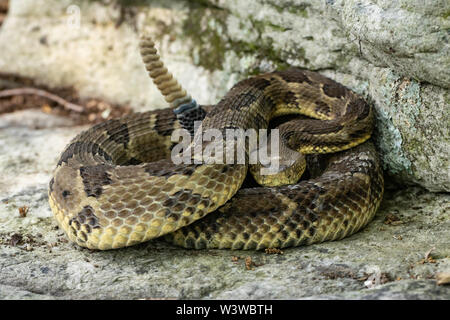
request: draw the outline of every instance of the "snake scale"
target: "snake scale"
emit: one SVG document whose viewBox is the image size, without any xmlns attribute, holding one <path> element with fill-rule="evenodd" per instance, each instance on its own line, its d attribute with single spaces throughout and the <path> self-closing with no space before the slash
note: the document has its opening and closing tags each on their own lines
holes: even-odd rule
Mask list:
<svg viewBox="0 0 450 320">
<path fill-rule="evenodd" d="M 373 128 L 373 108 L 346 87 L 317 73 L 293 68 L 254 76 L 239 82 L 214 106 L 199 106 L 164 67 L 150 38 L 144 36 L 141 40 L 141 54 L 148 73 L 172 107 L 165 109 L 133 114 L 101 123 L 79 134 L 67 145 L 60 158 L 49 185 L 49 203 L 57 221 L 70 240 L 84 247 L 103 250 L 129 246 L 162 236 L 174 244 L 196 249 L 207 248 L 255 249 L 290 247 L 341 239 L 354 233 L 371 221 L 381 201 L 383 193 L 383 176 L 377 154 L 369 139 Z M 295 116 L 279 126 L 281 141 L 301 154 L 334 154 L 310 157 L 325 158 L 320 174 L 309 174 L 310 178 L 287 185 L 242 187 L 248 171 L 248 164 L 174 164 L 170 159 L 172 146 L 171 135 L 175 129 L 186 128 L 193 134 L 192 121 L 202 120 L 202 130 L 213 128 L 223 131 L 230 128 L 265 129 L 274 118 Z"/>
</svg>

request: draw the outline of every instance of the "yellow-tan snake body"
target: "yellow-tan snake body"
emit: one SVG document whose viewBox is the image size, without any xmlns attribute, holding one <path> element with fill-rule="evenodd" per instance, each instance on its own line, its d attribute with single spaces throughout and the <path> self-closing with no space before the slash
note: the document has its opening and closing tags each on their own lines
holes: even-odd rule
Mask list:
<svg viewBox="0 0 450 320">
<path fill-rule="evenodd" d="M 263 74 L 238 82 L 216 106 L 199 106 L 182 88 L 162 64 L 151 40 L 145 37 L 141 43 L 141 53 L 150 75 L 171 106 L 167 109 L 138 113 L 101 123 L 77 135 L 63 151 L 49 186 L 49 202 L 58 223 L 71 240 L 84 247 L 95 249 L 111 249 L 132 245 L 163 236 L 169 241 L 188 248 L 212 248 L 255 249 L 288 247 L 339 239 L 357 232 L 373 218 L 383 196 L 383 177 L 377 154 L 369 139 L 373 129 L 373 111 L 371 106 L 347 88 L 317 73 L 298 69 L 291 69 Z M 289 120 L 278 127 L 283 144 L 303 154 L 334 153 L 323 157 L 327 166 L 317 175 L 310 173 L 310 178 L 290 185 L 249 187 L 241 188 L 247 175 L 248 164 L 175 164 L 169 159 L 174 145 L 170 138 L 175 129 L 186 128 L 194 135 L 192 124 L 196 120 L 202 120 L 202 130 L 217 129 L 222 132 L 228 129 L 267 129 L 273 119 L 288 115 L 308 116 Z"/>
</svg>

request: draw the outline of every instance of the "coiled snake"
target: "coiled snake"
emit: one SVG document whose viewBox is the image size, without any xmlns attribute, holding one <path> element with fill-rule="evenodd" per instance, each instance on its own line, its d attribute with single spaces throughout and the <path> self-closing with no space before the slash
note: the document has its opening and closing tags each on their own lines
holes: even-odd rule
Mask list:
<svg viewBox="0 0 450 320">
<path fill-rule="evenodd" d="M 76 136 L 63 151 L 49 185 L 49 203 L 59 225 L 71 240 L 81 246 L 93 249 L 109 249 L 129 246 L 162 236 L 173 243 L 189 248 L 211 248 L 256 249 L 296 246 L 343 238 L 358 231 L 372 219 L 381 201 L 383 190 L 383 177 L 378 158 L 373 145 L 366 141 L 371 135 L 373 124 L 373 109 L 347 88 L 317 73 L 296 69 L 291 69 L 258 75 L 237 83 L 216 106 L 199 106 L 181 87 L 163 65 L 150 38 L 144 36 L 141 41 L 141 53 L 147 70 L 171 107 L 166 109 L 134 114 L 98 124 Z M 275 117 L 297 114 L 305 115 L 279 125 L 280 143 L 303 154 L 338 152 L 328 157 L 326 168 L 317 176 L 288 185 L 241 188 L 246 177 L 250 150 L 247 145 L 245 164 L 175 164 L 169 160 L 174 143 L 170 139 L 174 129 L 185 128 L 194 134 L 193 121 L 202 120 L 202 129 L 195 132 L 194 141 L 200 131 L 213 128 L 223 132 L 227 129 L 265 129 Z"/>
</svg>

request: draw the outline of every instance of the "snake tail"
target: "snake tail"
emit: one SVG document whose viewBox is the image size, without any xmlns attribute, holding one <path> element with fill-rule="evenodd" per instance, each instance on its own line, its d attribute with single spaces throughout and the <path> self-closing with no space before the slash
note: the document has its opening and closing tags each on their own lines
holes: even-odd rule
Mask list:
<svg viewBox="0 0 450 320">
<path fill-rule="evenodd" d="M 174 108 L 179 108 L 177 112 L 182 112 L 186 108 L 191 108 L 198 105 L 196 103 L 192 98 L 173 76 L 164 65 L 159 56 L 155 47 L 155 44 L 151 37 L 147 36 L 142 36 L 140 40 L 140 51 L 145 67 L 153 81 L 168 103 Z"/>
</svg>

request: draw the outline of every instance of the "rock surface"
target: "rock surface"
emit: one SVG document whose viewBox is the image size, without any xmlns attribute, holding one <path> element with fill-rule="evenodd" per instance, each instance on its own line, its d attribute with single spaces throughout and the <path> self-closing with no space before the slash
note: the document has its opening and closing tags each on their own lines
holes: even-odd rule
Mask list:
<svg viewBox="0 0 450 320">
<path fill-rule="evenodd" d="M 387 174 L 399 185 L 417 184 L 431 191 L 450 191 L 449 152 L 449 87 L 448 2 L 394 1 L 283 1 L 257 0 L 248 6 L 246 1 L 141 1 L 134 7 L 105 6 L 102 2 L 54 0 L 28 2 L 12 0 L 9 14 L 0 30 L 0 70 L 34 78 L 49 86 L 74 86 L 83 96 L 104 98 L 115 103 L 131 104 L 136 110 L 148 110 L 167 106 L 148 78 L 138 55 L 136 28 L 155 35 L 163 60 L 188 91 L 201 103 L 215 103 L 238 80 L 249 75 L 291 65 L 313 69 L 341 82 L 365 97 L 377 109 L 377 129 L 375 137 L 383 158 Z M 158 240 L 125 249 L 103 252 L 94 252 L 68 243 L 62 231 L 57 229 L 47 202 L 47 190 L 52 171 L 62 150 L 72 137 L 88 127 L 75 125 L 68 119 L 28 110 L 0 116 L 0 287 L 0 299 L 120 298 L 125 299 L 150 298 L 303 299 L 450 299 L 450 286 L 435 284 L 436 272 L 450 272 L 450 195 L 446 193 L 431 193 L 420 187 L 410 187 L 396 191 L 389 189 L 374 221 L 362 232 L 341 241 L 285 250 L 283 255 L 269 255 L 259 252 L 207 250 L 195 251 L 177 248 Z M 254 263 L 253 270 L 246 270 L 245 260 L 249 256 Z M 81 24 L 77 27 L 77 9 L 81 14 Z"/>
<path fill-rule="evenodd" d="M 387 191 L 385 199 L 373 222 L 360 233 L 340 241 L 284 250 L 284 254 L 270 255 L 262 252 L 214 250 L 186 250 L 155 240 L 133 247 L 103 252 L 84 249 L 67 242 L 65 235 L 57 227 L 47 202 L 47 190 L 52 171 L 62 148 L 77 133 L 86 128 L 68 126 L 62 119 L 49 115 L 36 127 L 42 117 L 39 111 L 23 111 L 0 117 L 0 171 L 7 174 L 0 176 L 0 299 L 135 299 L 142 298 L 263 299 L 450 299 L 450 287 L 436 285 L 436 273 L 450 271 L 450 240 L 448 233 L 450 226 L 450 194 L 431 193 L 419 188 L 411 188 L 401 191 Z M 253 263 L 253 270 L 247 270 L 245 262 L 249 256 Z M 19 209 L 25 207 L 26 217 L 21 217 Z M 19 123 L 24 118 L 30 119 L 29 123 Z"/>
</svg>

